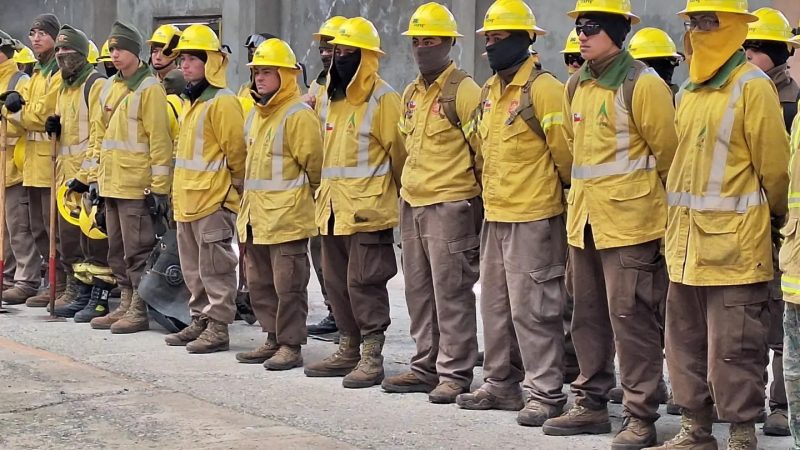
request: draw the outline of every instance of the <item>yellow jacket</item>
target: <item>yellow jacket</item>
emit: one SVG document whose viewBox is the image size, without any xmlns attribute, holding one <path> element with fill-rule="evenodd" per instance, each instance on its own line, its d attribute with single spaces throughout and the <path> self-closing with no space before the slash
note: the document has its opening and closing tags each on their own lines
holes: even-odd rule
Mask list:
<svg viewBox="0 0 800 450">
<path fill-rule="evenodd" d="M 149 68 L 143 64 L 129 79 L 122 79 L 120 72 L 106 81 L 100 94 L 100 100 L 103 110 L 93 124 L 103 137 L 101 145 L 92 148 L 89 158 L 98 161 L 96 176 L 101 196 L 109 198 L 130 199 L 143 199 L 146 187 L 156 194 L 168 194 L 170 190 L 171 172 L 173 164 L 173 146 L 170 134 L 166 95 L 163 87 L 151 73 Z M 95 177 L 90 169 L 87 179 L 92 182 Z"/>
<path fill-rule="evenodd" d="M 316 201 L 316 223 L 322 234 L 349 235 L 359 232 L 377 231 L 393 227 L 398 224 L 398 191 L 403 167 L 406 157 L 403 138 L 398 129 L 402 109 L 400 96 L 378 76 L 378 57 L 375 52 L 362 50 L 361 64 L 346 90 L 346 98 L 336 100 L 317 106 L 320 116 L 326 118 L 325 124 L 322 178 Z M 335 217 L 334 230 L 328 230 L 331 216 Z M 327 109 L 319 109 L 327 105 Z"/>
<path fill-rule="evenodd" d="M 232 91 L 209 86 L 189 107 L 185 112 L 177 142 L 173 194 L 174 219 L 178 222 L 196 221 L 217 211 L 223 206 L 233 212 L 238 212 L 240 200 L 239 190 L 242 184 L 245 170 L 246 148 L 244 136 L 244 121 L 242 109 L 238 99 Z"/>
<path fill-rule="evenodd" d="M 18 168 L 14 162 L 14 154 L 16 145 L 25 145 L 25 130 L 20 126 L 18 121 L 9 120 L 7 132 L 6 167 L 6 174 L 5 183 L 6 187 L 10 187 L 22 183 L 22 171 Z M 29 77 L 24 72 L 19 71 L 15 61 L 10 59 L 0 64 L 0 92 L 5 92 L 10 90 L 21 91 L 29 81 Z M 15 116 L 19 119 L 19 112 Z M 2 113 L 7 113 L 4 109 Z"/>
<path fill-rule="evenodd" d="M 528 58 L 508 85 L 503 87 L 501 78 L 496 75 L 488 79 L 483 89 L 488 89 L 488 96 L 481 106 L 481 120 L 469 127 L 477 127 L 477 139 L 471 140 L 477 146 L 479 165 L 482 161 L 483 200 L 486 220 L 496 222 L 529 222 L 553 217 L 563 213 L 563 187 L 570 184 L 570 168 L 572 161 L 562 129 L 561 94 L 564 88 L 560 82 L 550 74 L 541 74 L 532 84 L 530 94 L 523 91 L 535 67 L 535 59 Z M 514 114 L 522 100 L 521 95 L 532 95 L 532 103 L 535 115 L 545 135 L 545 140 L 531 129 L 521 116 Z"/>
<path fill-rule="evenodd" d="M 666 239 L 666 255 L 670 278 L 673 282 L 696 286 L 736 285 L 768 281 L 774 278 L 773 268 L 770 215 L 783 216 L 787 210 L 789 144 L 775 87 L 765 74 L 745 60 L 743 51 L 731 58 L 715 77 L 701 85 L 689 85 L 679 94 L 676 121 L 679 137 L 679 143 L 667 184 L 669 206 Z"/>
<path fill-rule="evenodd" d="M 237 97 L 239 100 L 245 117 L 250 113 L 255 105 L 255 101 L 253 98 L 251 91 L 253 82 L 251 80 L 241 85 L 237 93 Z"/>
<path fill-rule="evenodd" d="M 175 94 L 169 94 L 166 96 L 167 100 L 167 107 L 170 129 L 170 134 L 174 141 L 176 140 L 179 133 L 180 126 L 183 112 L 186 107 L 186 102 L 179 96 Z"/>
<path fill-rule="evenodd" d="M 601 249 L 628 246 L 663 238 L 666 224 L 666 196 L 664 185 L 677 143 L 674 121 L 673 96 L 665 82 L 650 68 L 642 72 L 636 82 L 631 101 L 633 112 L 629 111 L 624 97 L 623 81 L 629 72 L 633 59 L 627 51 L 623 51 L 609 68 L 598 78 L 594 77 L 586 65 L 573 76 L 580 80 L 571 103 L 567 91 L 564 96 L 564 127 L 574 159 L 572 171 L 572 185 L 567 199 L 568 207 L 567 222 L 568 244 L 584 249 L 584 228 L 590 223 L 596 248 Z"/>
<path fill-rule="evenodd" d="M 55 113 L 56 104 L 62 81 L 61 75 L 58 69 L 54 55 L 51 60 L 45 64 L 37 63 L 30 81 L 19 91 L 26 102 L 19 115 L 10 115 L 9 122 L 19 124 L 26 130 L 27 138 L 23 170 L 23 186 L 50 188 L 53 167 L 51 161 L 52 144 L 44 129 L 44 125 L 47 118 Z"/>
<path fill-rule="evenodd" d="M 785 226 L 781 230 L 781 234 L 784 238 L 780 251 L 779 260 L 780 268 L 783 272 L 781 282 L 784 301 L 800 305 L 800 241 L 798 233 L 798 224 L 800 224 L 800 160 L 797 156 L 800 149 L 800 113 L 793 120 L 791 142 L 790 181 L 788 199 L 788 212 Z"/>
<path fill-rule="evenodd" d="M 476 174 L 474 157 L 462 130 L 452 124 L 445 114 L 440 100 L 443 86 L 457 67 L 453 63 L 427 88 L 421 76 L 407 87 L 402 99 L 408 99 L 399 126 L 401 132 L 405 137 L 405 144 L 408 154 L 402 176 L 401 197 L 413 207 L 470 199 L 480 194 L 481 190 Z M 464 78 L 458 86 L 455 104 L 460 123 L 466 124 L 480 102 L 480 87 L 470 78 Z"/>
<path fill-rule="evenodd" d="M 65 82 L 58 97 L 56 112 L 60 116 L 62 130 L 59 145 L 59 152 L 56 163 L 57 169 L 57 182 L 59 186 L 77 175 L 85 161 L 91 142 L 95 147 L 101 143 L 102 135 L 95 130 L 102 111 L 99 99 L 104 83 L 104 77 L 98 78 L 99 74 L 92 67 L 87 65 L 86 72 L 71 86 Z M 86 86 L 90 79 L 92 83 L 88 93 L 88 104 L 86 96 Z"/>
<path fill-rule="evenodd" d="M 294 71 L 280 67 L 281 87 L 266 105 L 257 104 L 248 116 L 245 127 L 247 146 L 246 170 L 242 203 L 237 222 L 237 227 L 241 243 L 247 239 L 247 226 L 251 226 L 253 242 L 257 244 L 277 244 L 307 238 L 319 234 L 314 221 L 314 208 L 313 193 L 319 186 L 322 161 L 322 138 L 320 133 L 314 132 L 320 128 L 319 119 L 313 110 L 302 102 Z"/>
</svg>

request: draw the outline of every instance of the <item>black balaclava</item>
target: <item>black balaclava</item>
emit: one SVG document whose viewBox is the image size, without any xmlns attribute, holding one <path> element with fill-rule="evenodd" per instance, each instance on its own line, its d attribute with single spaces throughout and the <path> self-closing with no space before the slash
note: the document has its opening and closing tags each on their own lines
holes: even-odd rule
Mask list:
<svg viewBox="0 0 800 450">
<path fill-rule="evenodd" d="M 588 19 L 600 25 L 601 27 L 618 48 L 622 49 L 626 38 L 631 29 L 631 23 L 629 19 L 619 14 L 611 14 L 605 13 L 593 12 L 580 15 L 579 19 Z"/>
<path fill-rule="evenodd" d="M 486 47 L 489 64 L 492 70 L 496 72 L 518 65 L 526 60 L 530 55 L 529 47 L 536 38 L 532 39 L 527 31 L 511 31 L 511 34 L 506 38 L 492 45 Z"/>
<path fill-rule="evenodd" d="M 112 62 L 103 62 L 103 66 L 105 70 L 106 74 L 107 77 L 111 77 L 117 74 L 118 70 L 113 64 Z"/>
<path fill-rule="evenodd" d="M 420 73 L 428 84 L 432 83 L 451 63 L 450 52 L 454 43 L 453 38 L 443 36 L 442 41 L 439 45 L 427 47 L 412 47 L 412 51 Z"/>
<path fill-rule="evenodd" d="M 341 56 L 334 56 L 331 74 L 331 85 L 328 89 L 330 97 L 340 98 L 345 96 L 347 87 L 355 75 L 361 63 L 361 51 L 360 49 L 355 52 Z"/>
<path fill-rule="evenodd" d="M 184 54 L 189 55 L 196 57 L 200 59 L 205 63 L 207 62 L 208 56 L 206 52 L 207 51 L 186 50 L 185 50 L 180 53 Z"/>
<path fill-rule="evenodd" d="M 674 71 L 676 67 L 675 58 L 651 58 L 642 60 L 642 61 L 655 70 L 660 77 L 669 85 L 673 84 L 672 80 L 673 80 Z"/>
<path fill-rule="evenodd" d="M 15 50 L 14 46 L 10 45 L 5 45 L 7 46 L 0 47 L 0 52 L 2 52 L 8 59 L 12 59 L 14 54 Z"/>
<path fill-rule="evenodd" d="M 204 78 L 198 82 L 187 84 L 182 93 L 192 102 L 198 99 L 200 96 L 210 85 L 206 78 Z"/>
<path fill-rule="evenodd" d="M 63 79 L 69 82 L 81 72 L 81 71 L 88 63 L 85 56 L 77 52 L 70 52 L 68 53 L 61 53 L 56 55 L 57 63 Z"/>
<path fill-rule="evenodd" d="M 751 46 L 758 51 L 767 55 L 772 61 L 775 66 L 779 66 L 787 63 L 788 60 L 792 53 L 786 43 L 775 41 L 746 41 L 744 44 L 745 49 Z M 751 45 L 755 43 L 756 45 Z"/>
</svg>

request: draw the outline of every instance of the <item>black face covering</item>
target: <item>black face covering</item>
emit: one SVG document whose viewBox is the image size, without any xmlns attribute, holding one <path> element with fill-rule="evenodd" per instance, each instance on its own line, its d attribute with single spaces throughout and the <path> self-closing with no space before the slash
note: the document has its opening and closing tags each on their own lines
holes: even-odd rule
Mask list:
<svg viewBox="0 0 800 450">
<path fill-rule="evenodd" d="M 671 85 L 676 65 L 673 58 L 655 58 L 643 60 L 647 65 L 654 69 L 663 80 L 669 85 Z"/>
<path fill-rule="evenodd" d="M 205 78 L 200 81 L 192 84 L 189 84 L 184 88 L 183 93 L 193 103 L 210 85 L 208 81 Z"/>
<path fill-rule="evenodd" d="M 506 38 L 486 48 L 490 66 L 495 72 L 516 66 L 524 61 L 530 56 L 529 47 L 532 41 L 529 35 L 526 31 L 514 31 Z"/>
<path fill-rule="evenodd" d="M 56 58 L 59 69 L 62 73 L 62 77 L 66 80 L 70 80 L 81 72 L 87 63 L 85 55 L 75 52 L 63 53 L 57 55 Z"/>
<path fill-rule="evenodd" d="M 452 46 L 452 38 L 443 38 L 441 44 L 429 47 L 412 47 L 413 54 L 419 68 L 420 72 L 424 77 L 428 75 L 439 74 L 451 63 L 450 53 Z"/>
<path fill-rule="evenodd" d="M 110 62 L 104 62 L 103 64 L 107 77 L 111 77 L 115 75 L 118 71 L 114 65 Z"/>
<path fill-rule="evenodd" d="M 361 51 L 359 50 L 353 53 L 340 56 L 335 56 L 333 59 L 333 68 L 335 69 L 332 73 L 332 80 L 334 85 L 339 89 L 345 91 L 347 87 L 355 75 L 360 65 L 361 59 Z"/>
</svg>

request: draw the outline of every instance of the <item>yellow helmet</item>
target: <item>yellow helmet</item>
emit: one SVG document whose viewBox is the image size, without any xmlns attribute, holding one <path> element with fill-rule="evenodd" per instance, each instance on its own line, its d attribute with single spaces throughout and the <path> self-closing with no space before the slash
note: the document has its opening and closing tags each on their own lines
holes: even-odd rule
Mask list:
<svg viewBox="0 0 800 450">
<path fill-rule="evenodd" d="M 154 32 L 150 39 L 146 41 L 147 45 L 153 46 L 153 44 L 160 44 L 165 46 L 171 42 L 177 35 L 178 39 L 182 34 L 179 28 L 174 25 L 170 24 L 166 24 L 158 27 Z"/>
<path fill-rule="evenodd" d="M 101 48 L 100 53 L 98 58 L 98 62 L 110 62 L 111 58 L 108 40 L 106 40 Z"/>
<path fill-rule="evenodd" d="M 675 43 L 667 33 L 657 28 L 643 28 L 632 37 L 629 46 L 629 51 L 634 59 L 663 58 L 669 58 L 671 57 L 680 58 Z"/>
<path fill-rule="evenodd" d="M 87 58 L 87 61 L 91 64 L 97 64 L 99 56 L 99 52 L 97 47 L 95 43 L 93 41 L 89 40 L 89 50 Z"/>
<path fill-rule="evenodd" d="M 98 210 L 98 206 L 92 205 L 87 214 L 87 206 L 84 204 L 80 210 L 79 221 L 79 226 L 84 235 L 85 235 L 91 239 L 97 240 L 106 239 L 107 235 L 99 228 L 96 222 L 96 218 Z"/>
<path fill-rule="evenodd" d="M 62 218 L 68 223 L 75 226 L 80 226 L 80 216 L 82 208 L 81 203 L 81 195 L 68 189 L 66 185 L 63 185 L 58 188 L 56 201 L 57 203 L 57 208 Z"/>
<path fill-rule="evenodd" d="M 336 34 L 341 26 L 348 18 L 341 16 L 334 16 L 325 21 L 320 28 L 318 32 L 313 34 L 314 39 L 319 40 L 323 37 L 334 38 Z"/>
<path fill-rule="evenodd" d="M 221 52 L 221 47 L 220 42 L 217 36 L 211 28 L 205 25 L 199 24 L 193 24 L 186 28 L 181 35 L 177 45 L 174 51 L 185 51 L 189 50 L 202 51 Z"/>
<path fill-rule="evenodd" d="M 750 23 L 748 34 L 746 38 L 748 40 L 773 41 L 784 42 L 795 48 L 800 47 L 800 43 L 795 38 L 792 27 L 789 21 L 781 11 L 771 8 L 765 7 L 754 11 L 754 15 L 758 17 L 758 21 Z"/>
<path fill-rule="evenodd" d="M 342 24 L 333 40 L 328 43 L 334 45 L 346 45 L 376 52 L 380 54 L 385 54 L 380 48 L 380 38 L 374 25 L 368 20 L 362 17 L 356 17 L 345 20 Z"/>
<path fill-rule="evenodd" d="M 249 66 L 259 66 L 282 67 L 293 69 L 300 70 L 295 54 L 287 43 L 277 38 L 273 38 L 265 41 L 258 46 L 254 54 L 252 62 L 246 64 Z"/>
<path fill-rule="evenodd" d="M 570 18 L 577 19 L 581 14 L 595 12 L 606 13 L 622 15 L 628 18 L 632 24 L 636 24 L 640 22 L 640 18 L 632 13 L 632 9 L 630 0 L 577 0 L 575 9 L 567 13 Z M 713 2 L 717 0 L 709 0 Z"/>
<path fill-rule="evenodd" d="M 677 14 L 686 17 L 691 13 L 714 12 L 723 12 L 739 14 L 746 16 L 748 22 L 755 22 L 759 18 L 753 14 L 749 13 L 748 0 L 687 0 L 686 7 Z"/>
<path fill-rule="evenodd" d="M 28 64 L 38 62 L 32 50 L 28 47 L 23 45 L 22 49 L 14 52 L 13 56 L 13 60 L 18 64 Z"/>
<path fill-rule="evenodd" d="M 410 18 L 408 30 L 402 33 L 405 36 L 429 36 L 454 37 L 463 37 L 458 33 L 457 24 L 453 15 L 448 8 L 438 3 L 431 2 L 420 6 Z"/>
<path fill-rule="evenodd" d="M 528 31 L 531 36 L 535 35 L 543 35 L 547 32 L 537 26 L 536 19 L 530 7 L 523 0 L 496 0 L 488 9 L 483 22 L 483 27 L 477 30 L 477 33 L 482 34 L 492 31 L 496 31 L 517 30 Z"/>
<path fill-rule="evenodd" d="M 570 32 L 566 42 L 564 49 L 560 53 L 564 54 L 569 53 L 580 53 L 580 43 L 578 35 L 574 28 Z"/>
</svg>

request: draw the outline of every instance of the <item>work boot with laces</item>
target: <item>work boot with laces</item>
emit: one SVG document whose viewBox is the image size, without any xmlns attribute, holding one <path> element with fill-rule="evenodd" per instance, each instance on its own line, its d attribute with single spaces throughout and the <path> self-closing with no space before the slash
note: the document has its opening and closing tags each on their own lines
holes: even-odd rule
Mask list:
<svg viewBox="0 0 800 450">
<path fill-rule="evenodd" d="M 657 441 L 656 429 L 652 420 L 646 420 L 630 416 L 626 416 L 623 422 L 622 427 L 612 441 L 611 446 L 611 450 L 640 450 L 644 448 L 656 445 Z"/>
<path fill-rule="evenodd" d="M 120 296 L 120 304 L 115 310 L 106 316 L 93 318 L 90 322 L 90 326 L 94 329 L 100 329 L 105 330 L 110 329 L 112 325 L 121 319 L 125 314 L 129 308 L 132 300 L 133 291 L 129 288 L 122 288 Z"/>
<path fill-rule="evenodd" d="M 517 423 L 522 426 L 541 427 L 544 423 L 548 419 L 560 416 L 563 411 L 563 406 L 559 406 L 546 404 L 532 398 L 530 394 L 526 392 L 526 403 L 524 408 L 520 410 L 517 416 Z"/>
<path fill-rule="evenodd" d="M 68 275 L 66 281 L 65 288 L 63 294 L 57 297 L 55 303 L 56 308 L 60 307 L 65 306 L 73 302 L 78 296 L 80 292 L 79 288 L 82 283 L 76 279 L 73 275 Z M 48 307 L 48 312 L 49 310 L 49 304 Z"/>
<path fill-rule="evenodd" d="M 576 404 L 561 416 L 549 419 L 542 425 L 542 430 L 545 435 L 560 436 L 568 436 L 582 434 L 602 434 L 611 432 L 611 426 L 607 408 L 593 410 L 580 405 Z"/>
<path fill-rule="evenodd" d="M 385 378 L 381 385 L 382 389 L 386 392 L 391 393 L 413 393 L 417 392 L 422 393 L 430 393 L 436 386 L 426 383 L 422 380 L 412 371 L 408 371 L 397 375 Z"/>
<path fill-rule="evenodd" d="M 788 422 L 788 410 L 784 408 L 775 408 L 769 415 L 762 428 L 765 435 L 770 436 L 789 436 L 791 435 Z"/>
<path fill-rule="evenodd" d="M 38 294 L 27 299 L 25 303 L 27 307 L 39 307 L 43 308 L 49 306 L 50 299 L 49 288 L 38 293 Z M 57 272 L 56 290 L 55 294 L 56 300 L 64 294 L 66 287 L 66 281 L 62 272 Z"/>
<path fill-rule="evenodd" d="M 79 312 L 88 305 L 91 300 L 91 295 L 93 287 L 91 285 L 85 284 L 79 281 L 75 281 L 80 284 L 78 285 L 79 293 L 77 297 L 70 303 L 60 307 L 56 307 L 53 315 L 57 317 L 72 318 Z"/>
<path fill-rule="evenodd" d="M 757 450 L 757 440 L 755 432 L 755 424 L 752 420 L 751 422 L 739 423 L 730 423 L 730 434 L 727 446 L 727 450 Z"/>
<path fill-rule="evenodd" d="M 329 312 L 329 314 L 319 322 L 316 324 L 311 324 L 307 326 L 308 334 L 313 335 L 319 335 L 333 333 L 338 331 L 335 319 L 332 313 Z"/>
<path fill-rule="evenodd" d="M 364 388 L 380 384 L 384 378 L 384 374 L 382 350 L 385 340 L 385 335 L 382 333 L 364 336 L 361 355 L 361 359 L 353 370 L 345 376 L 342 383 L 344 388 Z"/>
<path fill-rule="evenodd" d="M 228 324 L 208 317 L 208 323 L 205 329 L 198 338 L 186 344 L 186 349 L 189 353 L 202 354 L 229 350 L 229 335 Z"/>
<path fill-rule="evenodd" d="M 76 323 L 84 323 L 89 322 L 95 318 L 104 316 L 108 314 L 108 301 L 110 290 L 114 288 L 114 284 L 108 283 L 101 280 L 95 279 L 92 289 L 89 303 L 82 310 L 75 314 L 74 319 Z"/>
<path fill-rule="evenodd" d="M 681 427 L 676 436 L 657 447 L 651 447 L 646 450 L 718 450 L 717 442 L 712 434 L 713 421 L 711 406 L 703 410 L 695 411 L 683 410 L 681 417 Z"/>
<path fill-rule="evenodd" d="M 135 290 L 132 295 L 130 306 L 121 319 L 111 325 L 110 329 L 112 334 L 128 334 L 149 330 L 149 320 L 147 312 L 147 305 Z"/>
<path fill-rule="evenodd" d="M 16 305 L 25 304 L 28 298 L 35 296 L 37 292 L 35 288 L 27 288 L 20 286 L 14 286 L 10 288 L 3 291 L 2 296 L 3 300 L 3 304 L 10 305 Z"/>
<path fill-rule="evenodd" d="M 263 365 L 267 370 L 288 370 L 297 367 L 302 367 L 303 361 L 301 349 L 301 345 L 291 346 L 282 344 L 272 357 L 265 361 Z"/>
<path fill-rule="evenodd" d="M 360 360 L 360 338 L 356 336 L 348 336 L 342 335 L 340 338 L 339 346 L 336 352 L 321 361 L 304 366 L 304 374 L 309 377 L 343 377 L 350 373 L 358 364 Z"/>
<path fill-rule="evenodd" d="M 456 399 L 457 404 L 461 409 L 476 410 L 497 410 L 520 411 L 525 405 L 523 396 L 517 392 L 508 396 L 503 396 L 495 395 L 482 387 L 470 393 L 459 394 Z"/>
<path fill-rule="evenodd" d="M 262 364 L 273 356 L 278 351 L 279 347 L 275 333 L 268 333 L 266 342 L 252 351 L 242 352 L 237 353 L 236 356 L 237 361 L 248 364 Z"/>
<path fill-rule="evenodd" d="M 428 399 L 430 403 L 439 404 L 451 404 L 455 402 L 458 395 L 468 392 L 468 388 L 463 387 L 457 383 L 450 381 L 442 381 L 429 394 Z"/>
<path fill-rule="evenodd" d="M 184 346 L 200 337 L 200 336 L 206 328 L 208 323 L 208 317 L 204 315 L 200 315 L 198 316 L 193 316 L 191 324 L 179 332 L 167 335 L 164 339 L 167 345 L 172 346 Z"/>
</svg>

